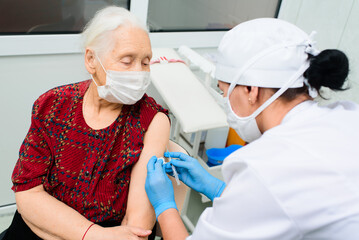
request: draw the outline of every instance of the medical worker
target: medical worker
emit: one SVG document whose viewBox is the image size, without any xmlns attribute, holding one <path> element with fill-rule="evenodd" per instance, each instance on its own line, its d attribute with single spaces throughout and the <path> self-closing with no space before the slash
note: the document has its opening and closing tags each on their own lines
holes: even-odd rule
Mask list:
<svg viewBox="0 0 359 240">
<path fill-rule="evenodd" d="M 336 50 L 326 50 L 319 52 L 314 46 L 313 35 L 309 36 L 297 27 L 284 21 L 276 19 L 257 19 L 240 24 L 225 34 L 219 46 L 219 57 L 216 69 L 219 87 L 223 92 L 225 110 L 227 114 L 229 126 L 235 129 L 249 144 L 233 153 L 225 159 L 222 169 L 224 182 L 213 177 L 201 167 L 197 160 L 180 153 L 171 153 L 164 156 L 175 158 L 167 165 L 155 157 L 151 158 L 147 167 L 146 192 L 155 210 L 165 240 L 180 239 L 203 240 L 258 239 L 275 240 L 298 239 L 332 239 L 355 240 L 359 239 L 359 108 L 357 104 L 347 101 L 339 101 L 326 106 L 319 106 L 313 99 L 323 87 L 340 91 L 347 88 L 348 60 L 343 52 Z M 213 207 L 207 208 L 200 217 L 192 236 L 188 236 L 175 205 L 172 185 L 166 173 L 173 174 L 170 164 L 178 171 L 179 177 L 185 184 L 213 200 Z"/>
</svg>

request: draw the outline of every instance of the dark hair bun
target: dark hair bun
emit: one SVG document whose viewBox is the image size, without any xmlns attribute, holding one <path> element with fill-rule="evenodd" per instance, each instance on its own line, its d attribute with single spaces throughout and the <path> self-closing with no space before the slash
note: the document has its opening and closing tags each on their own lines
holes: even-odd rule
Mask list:
<svg viewBox="0 0 359 240">
<path fill-rule="evenodd" d="M 328 49 L 321 52 L 316 56 L 310 56 L 310 66 L 303 75 L 308 79 L 308 83 L 313 87 L 319 91 L 322 86 L 327 87 L 333 90 L 346 90 L 342 88 L 345 81 L 348 75 L 349 71 L 349 62 L 347 56 L 341 51 L 332 49 Z"/>
</svg>

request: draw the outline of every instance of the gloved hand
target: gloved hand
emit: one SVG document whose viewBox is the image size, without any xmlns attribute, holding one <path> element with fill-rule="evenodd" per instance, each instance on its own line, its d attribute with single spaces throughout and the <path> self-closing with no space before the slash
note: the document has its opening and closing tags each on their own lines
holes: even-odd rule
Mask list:
<svg viewBox="0 0 359 240">
<path fill-rule="evenodd" d="M 164 156 L 172 158 L 170 162 L 164 165 L 167 173 L 173 176 L 173 171 L 171 165 L 175 166 L 177 172 L 180 180 L 188 186 L 198 192 L 202 193 L 212 200 L 212 202 L 215 197 L 219 197 L 222 193 L 225 187 L 226 186 L 224 182 L 214 177 L 203 168 L 197 160 L 183 153 L 175 152 L 165 152 Z"/>
<path fill-rule="evenodd" d="M 170 208 L 174 208 L 178 210 L 175 202 L 173 186 L 171 181 L 168 177 L 164 169 L 163 163 L 163 159 L 157 159 L 157 156 L 152 156 L 147 165 L 147 175 L 146 179 L 145 188 L 147 195 L 150 201 L 154 208 L 156 215 L 156 220 L 160 214 L 166 210 Z"/>
</svg>

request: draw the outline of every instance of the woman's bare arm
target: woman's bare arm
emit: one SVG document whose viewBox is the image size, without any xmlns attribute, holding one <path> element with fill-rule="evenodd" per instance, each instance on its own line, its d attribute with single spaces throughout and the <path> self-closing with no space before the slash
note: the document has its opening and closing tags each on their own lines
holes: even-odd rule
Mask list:
<svg viewBox="0 0 359 240">
<path fill-rule="evenodd" d="M 48 194 L 44 189 L 42 185 L 38 186 L 28 190 L 15 193 L 16 201 L 18 210 L 25 222 L 36 235 L 43 239 L 50 240 L 57 240 L 61 239 L 68 240 L 77 240 L 81 239 L 88 228 L 92 223 L 75 210 Z M 85 240 L 99 240 L 106 239 L 110 240 L 131 239 L 141 239 L 136 236 L 148 236 L 150 233 L 141 229 L 121 226 L 109 228 L 104 228 L 96 224 L 90 228 L 85 237 Z"/>
<path fill-rule="evenodd" d="M 40 185 L 26 191 L 16 192 L 15 194 L 17 206 L 19 212 L 26 223 L 36 235 L 44 239 L 81 239 L 84 233 L 91 223 L 86 218 L 70 207 L 48 194 L 44 189 L 42 185 Z"/>
<path fill-rule="evenodd" d="M 163 113 L 157 113 L 153 119 L 144 137 L 144 147 L 139 160 L 132 169 L 128 200 L 127 204 L 126 215 L 121 225 L 126 225 L 140 227 L 146 229 L 152 229 L 155 223 L 155 213 L 145 191 L 145 183 L 147 172 L 147 168 L 146 168 L 148 160 L 153 156 L 162 157 L 169 140 L 170 124 L 168 117 Z"/>
</svg>

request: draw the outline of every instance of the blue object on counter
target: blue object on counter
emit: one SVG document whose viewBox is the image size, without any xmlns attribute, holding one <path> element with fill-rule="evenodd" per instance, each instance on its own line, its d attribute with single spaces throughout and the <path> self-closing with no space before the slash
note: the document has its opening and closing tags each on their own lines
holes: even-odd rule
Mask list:
<svg viewBox="0 0 359 240">
<path fill-rule="evenodd" d="M 233 152 L 237 150 L 243 146 L 240 145 L 231 145 L 225 148 L 213 148 L 206 150 L 206 152 L 208 159 L 207 165 L 210 166 L 215 166 L 220 165 L 224 162 L 222 161 Z"/>
</svg>

